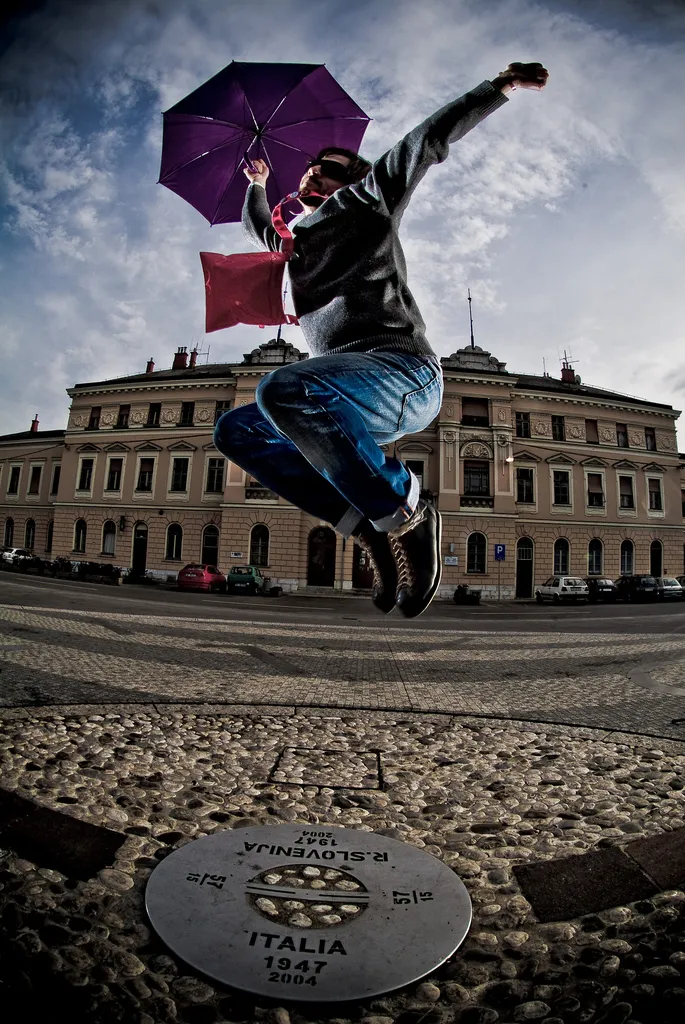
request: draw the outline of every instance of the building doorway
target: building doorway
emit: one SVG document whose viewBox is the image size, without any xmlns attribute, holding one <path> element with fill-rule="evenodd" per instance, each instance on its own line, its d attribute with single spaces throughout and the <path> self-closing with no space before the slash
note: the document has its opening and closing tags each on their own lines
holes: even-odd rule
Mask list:
<svg viewBox="0 0 685 1024">
<path fill-rule="evenodd" d="M 353 553 L 352 586 L 356 589 L 371 589 L 373 585 L 373 571 L 368 554 L 355 542 Z"/>
<path fill-rule="evenodd" d="M 215 525 L 210 525 L 205 528 L 202 537 L 201 563 L 218 567 L 219 530 Z"/>
<path fill-rule="evenodd" d="M 663 552 L 662 543 L 658 540 L 653 540 L 650 546 L 650 576 L 659 577 L 663 575 Z"/>
<path fill-rule="evenodd" d="M 148 528 L 146 523 L 142 522 L 137 522 L 134 528 L 131 573 L 131 577 L 138 579 L 144 577 L 146 566 L 148 535 Z"/>
<path fill-rule="evenodd" d="M 516 551 L 516 577 L 515 598 L 531 599 L 533 595 L 533 586 L 534 548 L 533 541 L 527 537 L 523 537 L 518 540 Z"/>
<path fill-rule="evenodd" d="M 335 577 L 336 540 L 334 531 L 327 527 L 318 527 L 310 532 L 308 546 L 307 586 L 334 587 Z"/>
</svg>

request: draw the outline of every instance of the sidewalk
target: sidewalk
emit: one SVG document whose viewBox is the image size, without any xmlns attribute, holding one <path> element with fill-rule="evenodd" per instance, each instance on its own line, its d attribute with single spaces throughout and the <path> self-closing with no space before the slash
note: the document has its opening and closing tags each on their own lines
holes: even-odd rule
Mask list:
<svg viewBox="0 0 685 1024">
<path fill-rule="evenodd" d="M 327 1007 L 326 1020 L 380 1022 L 524 1021 L 675 1021 L 682 1020 L 685 892 L 685 807 L 681 780 L 685 763 L 684 744 L 598 730 L 432 715 L 315 712 L 294 708 L 169 707 L 20 709 L 4 712 L 3 786 L 59 814 L 3 832 L 18 848 L 2 858 L 3 981 L 39 1018 L 57 998 L 67 1019 L 88 1022 L 244 1021 L 311 1022 L 324 1019 L 312 1005 L 278 1010 L 268 1000 L 220 989 L 175 959 L 150 930 L 144 911 L 144 887 L 154 866 L 171 851 L 192 839 L 231 827 L 299 821 L 373 831 L 408 842 L 445 861 L 463 879 L 473 901 L 474 921 L 465 943 L 450 961 L 411 989 L 353 1006 Z M 79 880 L 69 874 L 70 822 L 76 819 L 97 825 L 102 838 L 90 840 L 91 874 Z M 362 752 L 380 750 L 381 776 L 371 783 Z M 332 767 L 324 768 L 323 750 L 342 752 Z M 113 831 L 122 840 L 113 857 L 108 841 Z M 278 778 L 273 774 L 278 755 L 285 751 Z"/>
</svg>

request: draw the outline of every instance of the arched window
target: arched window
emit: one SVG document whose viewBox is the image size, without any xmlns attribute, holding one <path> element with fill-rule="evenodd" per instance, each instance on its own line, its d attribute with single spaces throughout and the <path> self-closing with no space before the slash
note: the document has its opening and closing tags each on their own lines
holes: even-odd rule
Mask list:
<svg viewBox="0 0 685 1024">
<path fill-rule="evenodd" d="M 179 523 L 171 523 L 167 529 L 166 552 L 166 559 L 175 560 L 181 560 L 182 556 L 182 552 L 183 530 Z"/>
<path fill-rule="evenodd" d="M 603 571 L 603 545 L 601 540 L 597 538 L 593 538 L 590 542 L 588 548 L 588 575 L 601 575 Z"/>
<path fill-rule="evenodd" d="M 102 554 L 115 555 L 116 524 L 110 520 L 105 522 L 103 526 L 102 545 Z"/>
<path fill-rule="evenodd" d="M 626 539 L 621 543 L 620 556 L 620 571 L 621 575 L 632 575 L 634 571 L 634 545 L 631 540 Z"/>
<path fill-rule="evenodd" d="M 650 575 L 658 577 L 663 576 L 663 546 L 660 540 L 653 540 L 650 546 Z"/>
<path fill-rule="evenodd" d="M 53 544 L 54 520 L 50 520 L 47 525 L 46 544 L 45 549 L 47 553 L 51 553 Z"/>
<path fill-rule="evenodd" d="M 8 547 L 13 547 L 14 527 L 14 522 L 12 518 L 8 517 L 5 522 L 4 537 L 4 545 Z"/>
<path fill-rule="evenodd" d="M 486 573 L 486 561 L 487 541 L 485 535 L 478 532 L 474 532 L 468 537 L 467 546 L 467 573 Z"/>
<path fill-rule="evenodd" d="M 31 518 L 26 521 L 25 528 L 24 547 L 33 550 L 35 543 L 35 521 Z"/>
<path fill-rule="evenodd" d="M 559 538 L 555 541 L 554 548 L 554 575 L 566 575 L 569 573 L 570 553 L 570 546 L 567 538 Z"/>
<path fill-rule="evenodd" d="M 219 529 L 213 525 L 209 525 L 203 530 L 202 542 L 201 563 L 213 566 L 218 567 Z"/>
<path fill-rule="evenodd" d="M 87 528 L 86 520 L 80 519 L 75 523 L 74 538 L 74 552 L 81 553 L 85 553 L 86 548 Z"/>
<path fill-rule="evenodd" d="M 269 565 L 269 530 L 267 526 L 263 524 L 256 524 L 252 529 L 250 539 L 250 548 L 249 565 L 265 567 Z"/>
</svg>

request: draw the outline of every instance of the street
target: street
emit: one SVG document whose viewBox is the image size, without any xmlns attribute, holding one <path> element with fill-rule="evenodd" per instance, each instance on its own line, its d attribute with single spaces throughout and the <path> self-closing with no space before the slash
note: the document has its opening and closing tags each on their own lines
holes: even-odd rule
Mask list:
<svg viewBox="0 0 685 1024">
<path fill-rule="evenodd" d="M 296 596 L 273 599 L 187 594 L 150 588 L 116 588 L 3 574 L 0 583 L 0 703 L 2 707 L 160 705 L 294 707 L 366 709 L 496 717 L 626 731 L 676 739 L 685 739 L 685 607 L 684 603 L 549 608 L 528 604 L 465 608 L 437 601 L 418 621 L 379 615 L 367 599 L 347 598 L 314 599 Z"/>
</svg>

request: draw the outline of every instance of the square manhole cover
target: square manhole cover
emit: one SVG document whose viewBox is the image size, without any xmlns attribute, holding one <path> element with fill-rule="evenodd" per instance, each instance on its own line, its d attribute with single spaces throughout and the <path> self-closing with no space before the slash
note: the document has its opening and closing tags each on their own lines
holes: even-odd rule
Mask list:
<svg viewBox="0 0 685 1024">
<path fill-rule="evenodd" d="M 295 785 L 308 785 L 339 789 L 381 789 L 379 753 L 375 751 L 330 750 L 311 748 L 285 747 L 274 766 L 269 781 Z"/>
</svg>

